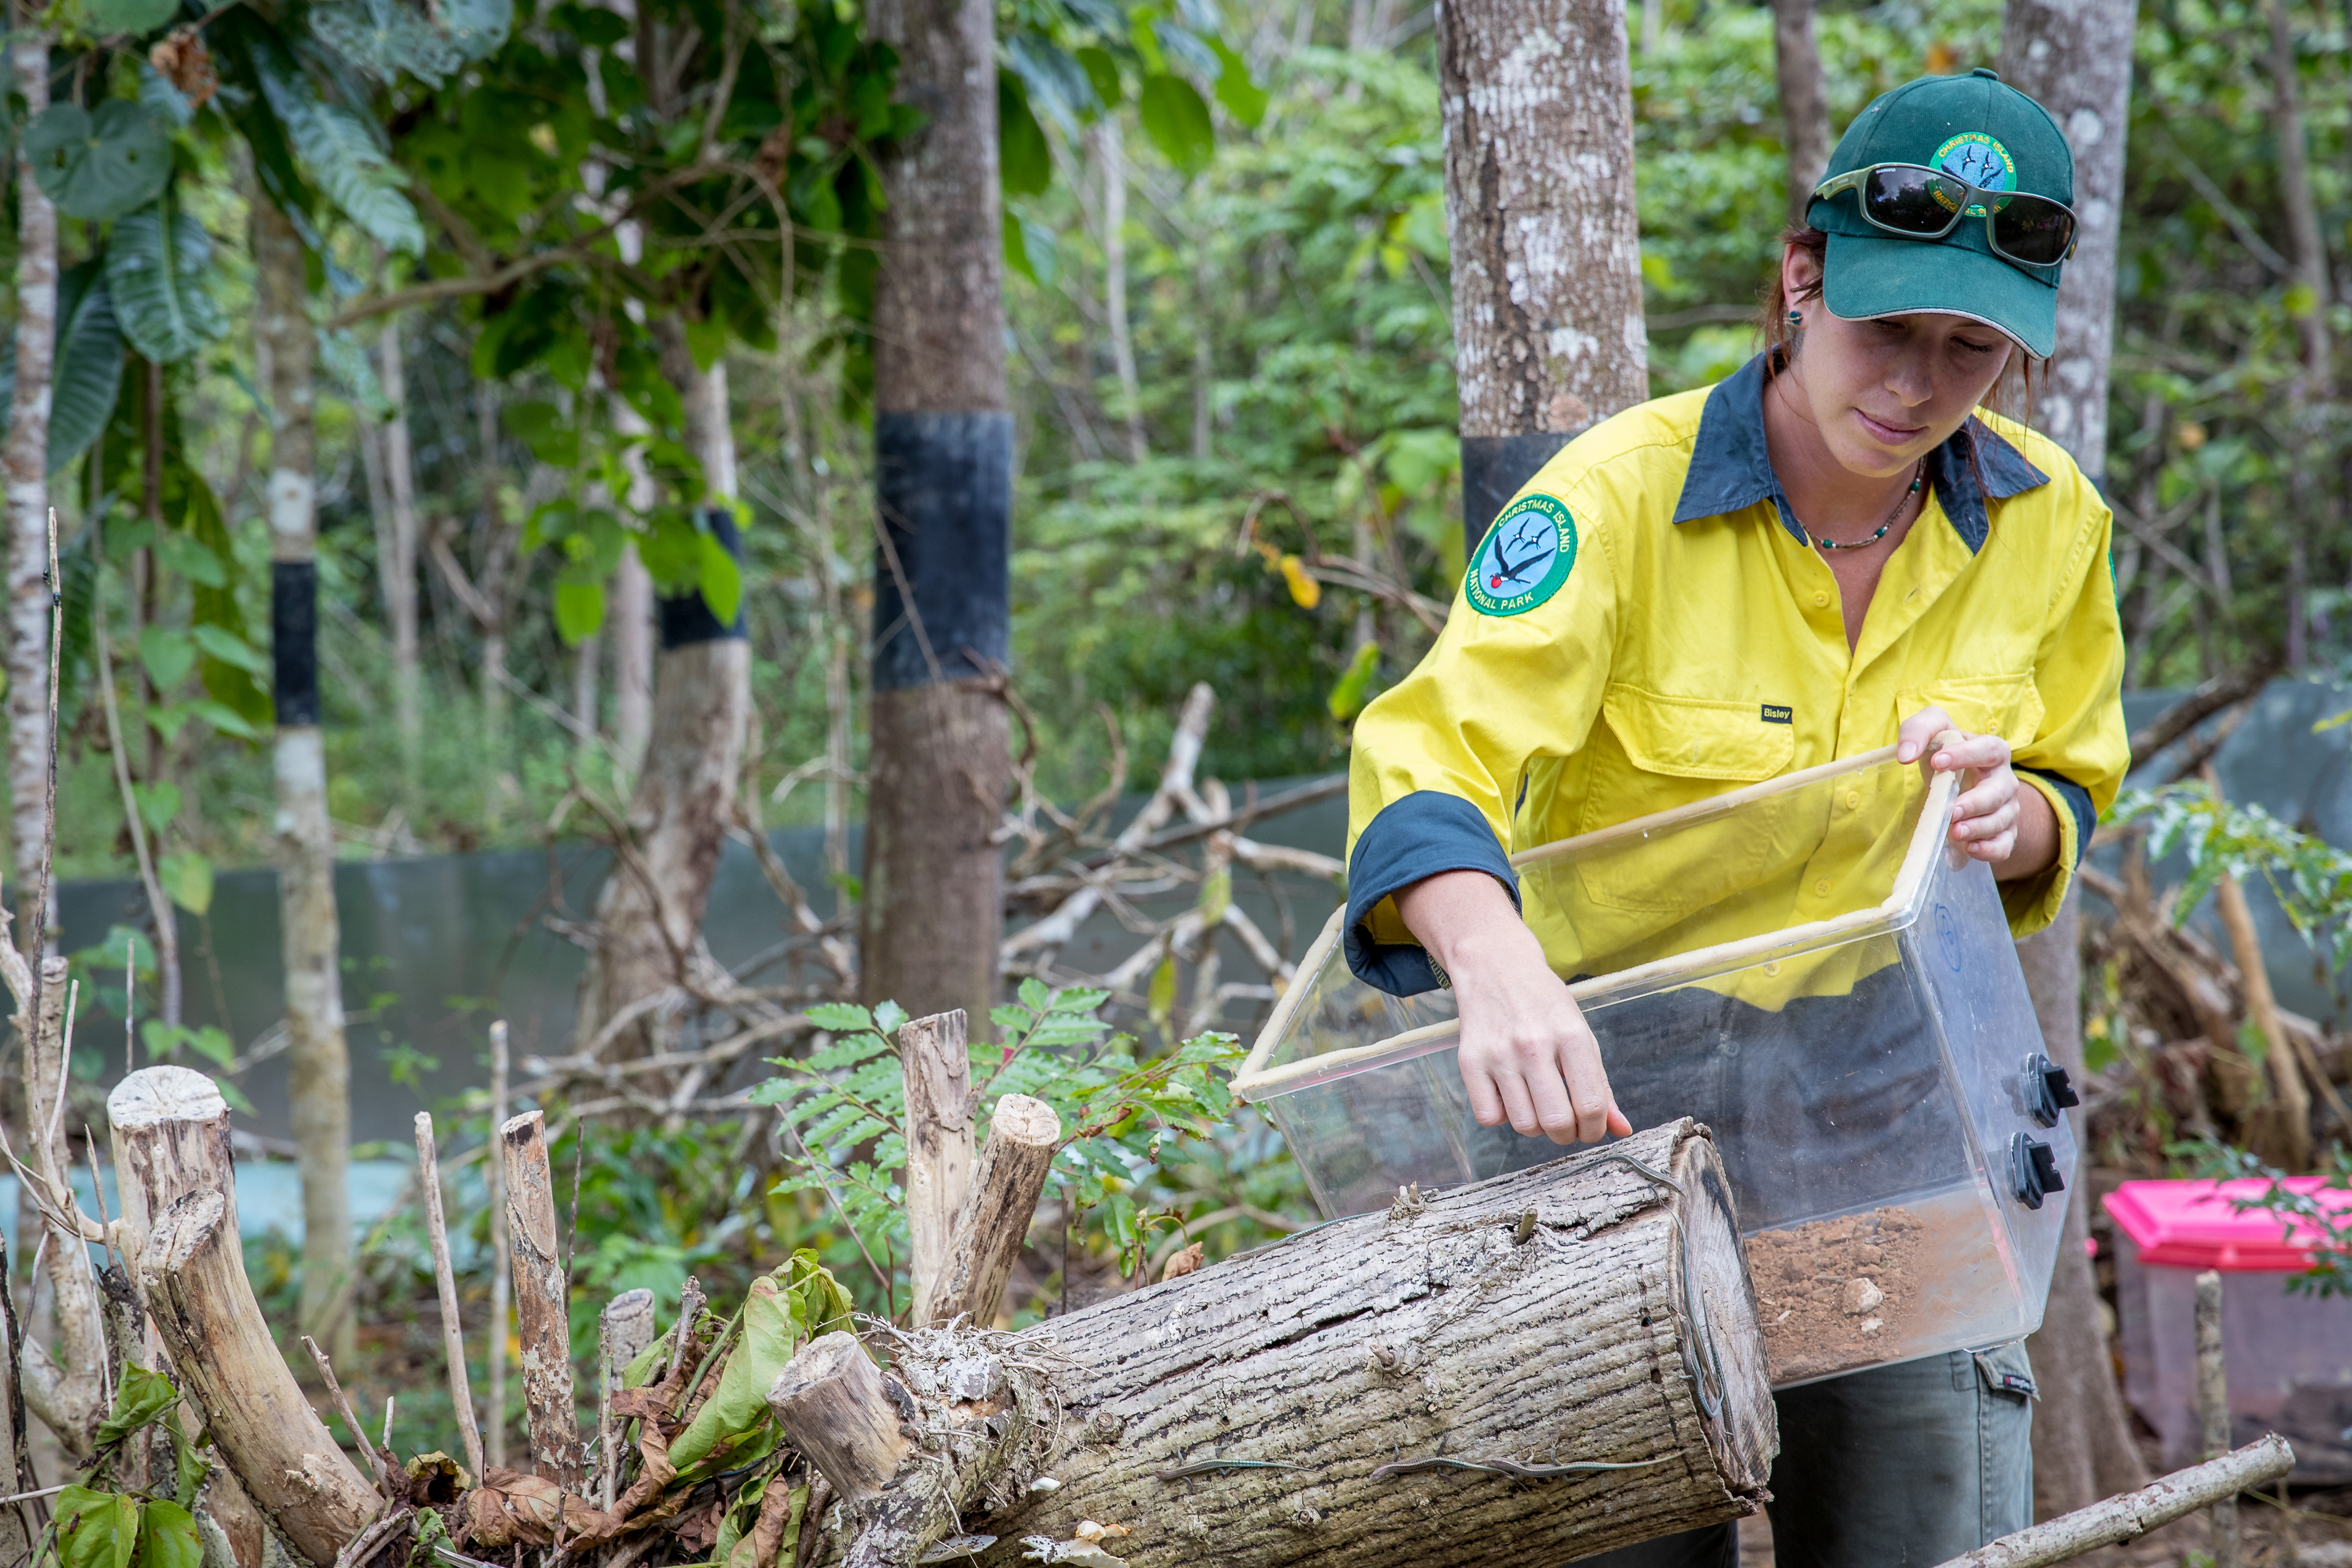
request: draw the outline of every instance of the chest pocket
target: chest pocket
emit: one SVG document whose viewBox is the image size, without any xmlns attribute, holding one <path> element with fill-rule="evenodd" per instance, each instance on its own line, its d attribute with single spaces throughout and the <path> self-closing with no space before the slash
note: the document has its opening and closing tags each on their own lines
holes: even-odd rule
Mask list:
<svg viewBox="0 0 2352 1568">
<path fill-rule="evenodd" d="M 1603 695 L 1604 727 L 1597 727 L 1580 831 L 1586 831 L 1711 797 L 1787 772 L 1795 754 L 1793 726 L 1762 721 L 1758 702 L 1667 696 L 1614 684 Z M 1751 885 L 1763 866 L 1774 834 L 1751 807 L 1738 828 L 1697 826 L 1654 840 L 1630 840 L 1577 863 L 1581 894 L 1594 905 L 1621 910 L 1677 915 L 1706 906 Z"/>
<path fill-rule="evenodd" d="M 2014 748 L 2023 747 L 2038 734 L 2044 709 L 2031 671 L 2013 674 L 1941 677 L 1898 693 L 1898 722 L 1930 706 L 1942 706 L 1960 730 L 1974 734 L 2000 735 Z"/>
</svg>

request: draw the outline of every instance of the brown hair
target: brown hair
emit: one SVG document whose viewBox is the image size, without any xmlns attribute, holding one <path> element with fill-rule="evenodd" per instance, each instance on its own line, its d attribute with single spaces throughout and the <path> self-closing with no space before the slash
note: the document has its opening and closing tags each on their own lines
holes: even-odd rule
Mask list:
<svg viewBox="0 0 2352 1568">
<path fill-rule="evenodd" d="M 1765 306 L 1759 329 L 1769 356 L 1766 366 L 1768 377 L 1795 349 L 1795 332 L 1787 319 L 1791 305 L 1820 297 L 1822 271 L 1826 262 L 1827 234 L 1806 224 L 1787 226 L 1780 236 L 1784 249 L 1791 247 L 1805 251 L 1816 261 L 1816 279 L 1791 298 L 1784 288 L 1781 267 L 1776 262 L 1761 295 Z M 2047 374 L 2048 361 L 2036 361 L 2020 347 L 2012 355 L 1984 406 L 2030 428 L 2032 423 L 2036 386 Z"/>
</svg>

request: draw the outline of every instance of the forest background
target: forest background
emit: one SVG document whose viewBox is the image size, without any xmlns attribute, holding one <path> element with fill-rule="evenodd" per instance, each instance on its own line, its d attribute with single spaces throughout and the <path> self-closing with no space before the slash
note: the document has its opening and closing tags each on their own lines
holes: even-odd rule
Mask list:
<svg viewBox="0 0 2352 1568">
<path fill-rule="evenodd" d="M 871 317 L 879 149 L 908 125 L 854 6 L 723 14 L 735 70 L 769 71 L 767 120 L 614 66 L 613 12 L 451 0 L 427 32 L 380 0 L 316 6 L 301 37 L 240 8 L 181 16 L 129 0 L 60 11 L 61 100 L 87 106 L 86 157 L 121 194 L 58 220 L 58 384 L 47 455 L 62 571 L 56 873 L 65 878 L 139 876 L 200 924 L 217 873 L 272 858 L 270 413 L 287 352 L 257 205 L 299 211 L 316 375 L 317 653 L 326 805 L 338 853 L 366 858 L 522 845 L 583 830 L 585 799 L 625 800 L 655 724 L 641 621 L 655 581 L 749 627 L 751 716 L 739 792 L 775 825 L 824 825 L 839 892 L 859 891 L 845 836 L 863 813 L 875 519 Z M 1006 335 L 1016 455 L 1009 684 L 1034 794 L 1071 803 L 1167 754 L 1194 683 L 1218 693 L 1199 774 L 1241 781 L 1343 768 L 1351 716 L 1418 659 L 1463 568 L 1461 482 L 1433 12 L 1395 0 L 1217 5 L 1006 7 L 1001 28 Z M 2149 0 L 2137 20 L 2107 433 L 2131 686 L 2179 685 L 2273 668 L 2330 678 L 2352 657 L 2345 437 L 2331 359 L 2352 319 L 2352 11 Z M 1745 360 L 1789 193 L 1770 8 L 1701 0 L 1653 0 L 1632 19 L 1634 155 L 1653 392 L 1706 385 Z M 740 1278 L 810 1242 L 874 1305 L 858 1239 L 814 1191 L 753 1192 L 734 1126 L 670 1123 L 556 1142 L 559 1169 L 578 1159 L 583 1276 L 600 1290 Z M 1989 0 L 1822 8 L 1816 32 L 1832 128 L 1901 80 L 1999 62 L 2002 6 Z M 702 178 L 731 143 L 782 197 L 638 226 L 632 284 L 694 279 L 681 342 L 552 264 L 499 267 L 619 229 L 602 183 Z M 1244 1121 L 1154 1196 L 1234 1246 L 1298 1222 L 1304 1201 L 1272 1135 Z M 358 1308 L 408 1421 L 444 1423 L 425 1379 L 389 1365 L 431 1355 L 420 1245 L 396 1215 L 361 1254 Z M 1046 1307 L 1160 1260 L 1169 1243 L 1106 1178 L 1074 1262 L 1031 1282 Z M 710 459 L 669 372 L 681 350 L 725 388 L 740 557 L 687 505 Z M 76 959 L 95 1006 L 134 958 L 146 1018 L 158 1012 L 153 947 L 128 927 Z M 142 1052 L 228 1070 L 257 1042 L 163 1027 Z M 257 1245 L 256 1280 L 290 1313 L 302 1270 L 284 1243 Z M 585 157 L 592 123 L 635 115 L 634 170 Z M 467 1241 L 469 1303 L 488 1273 L 487 1225 Z M 448 1138 L 477 1141 L 491 1107 L 474 1094 Z M 782 276 L 772 297 L 726 280 L 762 267 Z M 137 104 L 161 136 L 124 130 Z"/>
</svg>

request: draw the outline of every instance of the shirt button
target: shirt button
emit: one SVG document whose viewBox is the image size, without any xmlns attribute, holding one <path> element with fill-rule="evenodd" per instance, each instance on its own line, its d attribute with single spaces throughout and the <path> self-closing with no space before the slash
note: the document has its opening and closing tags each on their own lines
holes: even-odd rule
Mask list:
<svg viewBox="0 0 2352 1568">
<path fill-rule="evenodd" d="M 1858 791 L 1851 790 L 1846 795 L 1845 803 L 1849 809 L 1858 809 L 1861 803 L 1861 798 Z"/>
<path fill-rule="evenodd" d="M 1812 598 L 1817 607 L 1825 607 L 1829 601 L 1828 594 L 1822 591 L 1817 591 Z"/>
<path fill-rule="evenodd" d="M 1826 878 L 1822 878 L 1816 881 L 1814 887 L 1815 894 L 1819 896 L 1826 896 L 1831 889 L 1830 881 Z"/>
</svg>

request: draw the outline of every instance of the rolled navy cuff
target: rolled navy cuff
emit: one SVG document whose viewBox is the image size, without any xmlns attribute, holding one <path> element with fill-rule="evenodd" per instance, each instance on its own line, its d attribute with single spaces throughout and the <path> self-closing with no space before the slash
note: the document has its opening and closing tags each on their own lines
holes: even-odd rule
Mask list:
<svg viewBox="0 0 2352 1568">
<path fill-rule="evenodd" d="M 1465 799 L 1423 789 L 1404 796 L 1384 807 L 1360 835 L 1349 860 L 1344 953 L 1356 977 L 1392 996 L 1410 996 L 1442 988 L 1447 982 L 1424 949 L 1417 944 L 1378 942 L 1370 925 L 1373 911 L 1393 894 L 1432 875 L 1456 870 L 1483 871 L 1497 879 L 1518 905 L 1519 888 L 1507 859 L 1483 815 Z"/>
<path fill-rule="evenodd" d="M 2073 820 L 2075 831 L 2071 840 L 2078 858 L 2084 847 L 2089 844 L 2096 827 L 2096 811 L 2089 791 L 2083 786 L 2059 773 L 2047 769 L 2020 767 L 2015 771 L 2031 775 L 2049 787 L 2063 803 Z M 2066 835 L 2062 834 L 2062 859 L 2068 841 Z M 2068 864 L 2065 868 L 2070 874 L 2074 866 Z"/>
</svg>

